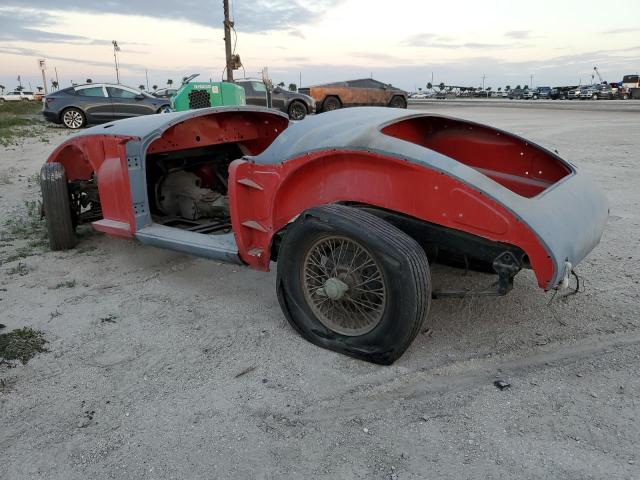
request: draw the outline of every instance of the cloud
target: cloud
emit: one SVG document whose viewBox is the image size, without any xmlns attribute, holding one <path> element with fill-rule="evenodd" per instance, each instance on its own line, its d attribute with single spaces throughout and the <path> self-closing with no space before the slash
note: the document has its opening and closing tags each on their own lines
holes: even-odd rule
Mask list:
<svg viewBox="0 0 640 480">
<path fill-rule="evenodd" d="M 203 2 L 199 0 L 113 0 L 98 2 L 92 2 L 85 0 L 66 0 L 58 7 L 49 0 L 29 0 L 29 7 L 46 11 L 73 11 L 89 13 L 102 13 L 128 15 L 137 15 L 155 18 L 185 20 L 210 27 L 222 28 L 223 15 L 221 2 Z M 230 14 L 234 17 L 237 30 L 242 32 L 257 33 L 279 30 L 287 30 L 296 29 L 300 26 L 313 23 L 320 19 L 326 11 L 345 1 L 343 0 L 317 0 L 313 3 L 300 0 L 255 0 L 250 2 L 233 1 Z M 16 0 L 2 0 L 5 6 L 24 8 L 24 2 Z"/>
<path fill-rule="evenodd" d="M 15 10 L 0 10 L 0 40 L 7 41 L 21 41 L 26 42 L 49 43 L 51 42 L 60 43 L 98 45 L 111 43 L 105 40 L 94 39 L 75 35 L 64 34 L 46 31 L 41 29 L 56 24 L 53 20 L 36 16 L 35 14 L 25 13 Z"/>
<path fill-rule="evenodd" d="M 601 32 L 602 34 L 611 35 L 629 33 L 640 32 L 640 28 L 620 28 L 616 29 L 613 29 Z"/>
<path fill-rule="evenodd" d="M 422 33 L 420 34 L 414 34 L 407 37 L 401 42 L 401 45 L 415 47 L 426 47 L 430 45 L 438 36 L 434 34 L 426 33 Z"/>
<path fill-rule="evenodd" d="M 420 34 L 416 34 L 406 37 L 401 43 L 402 46 L 447 49 L 496 49 L 501 48 L 514 47 L 515 45 L 507 43 L 501 44 L 497 44 L 474 42 L 457 42 L 454 38 L 446 36 L 441 36 L 429 33 L 424 33 Z"/>
<path fill-rule="evenodd" d="M 373 53 L 365 52 L 352 52 L 350 55 L 354 57 L 363 58 L 376 61 L 383 61 L 396 62 L 398 57 L 391 55 L 386 54 L 371 52 Z"/>
<path fill-rule="evenodd" d="M 0 9 L 0 40 L 11 42 L 58 43 L 80 45 L 111 45 L 111 40 L 96 39 L 82 36 L 65 34 L 43 30 L 58 23 L 55 15 L 44 16 L 40 16 L 33 13 L 9 9 Z M 127 43 L 127 45 L 145 45 L 138 43 Z"/>
<path fill-rule="evenodd" d="M 512 30 L 514 31 L 509 31 L 504 34 L 505 37 L 516 39 L 525 39 L 530 38 L 531 34 L 531 31 L 527 30 Z"/>
</svg>

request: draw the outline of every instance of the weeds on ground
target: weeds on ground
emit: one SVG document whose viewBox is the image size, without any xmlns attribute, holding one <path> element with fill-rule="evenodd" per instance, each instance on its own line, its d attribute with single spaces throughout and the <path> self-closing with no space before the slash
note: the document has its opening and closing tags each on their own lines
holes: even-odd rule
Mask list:
<svg viewBox="0 0 640 480">
<path fill-rule="evenodd" d="M 15 360 L 20 360 L 22 364 L 25 364 L 38 353 L 47 352 L 45 345 L 47 343 L 43 333 L 28 327 L 14 330 L 5 334 L 0 334 L 0 363 Z"/>
<path fill-rule="evenodd" d="M 52 289 L 69 288 L 74 288 L 77 286 L 77 282 L 75 279 L 71 280 L 70 280 L 56 284 Z"/>
<path fill-rule="evenodd" d="M 0 116 L 21 115 L 39 115 L 43 105 L 39 102 L 29 101 L 30 102 L 25 101 L 23 102 L 8 102 L 0 103 Z"/>
<path fill-rule="evenodd" d="M 28 138 L 37 138 L 41 141 L 48 142 L 48 140 L 44 134 L 46 130 L 43 121 L 39 114 L 41 107 L 40 102 L 6 102 L 0 105 L 0 145 L 6 147 L 12 145 L 18 145 L 21 139 Z"/>
<path fill-rule="evenodd" d="M 117 320 L 118 316 L 113 314 L 108 314 L 107 316 L 103 317 L 100 318 L 101 323 L 116 323 L 116 318 Z"/>
<path fill-rule="evenodd" d="M 28 266 L 24 263 L 23 262 L 19 262 L 16 266 L 12 267 L 7 270 L 7 274 L 12 275 L 18 275 L 23 276 L 28 274 L 30 270 Z"/>
<path fill-rule="evenodd" d="M 11 252 L 7 252 L 4 256 L 0 251 L 0 265 L 41 253 L 39 251 L 48 245 L 45 221 L 41 218 L 40 209 L 40 202 L 35 200 L 25 202 L 23 211 L 19 214 L 8 219 L 0 228 L 0 246 L 3 247 L 13 245 L 16 240 L 21 240 L 20 245 Z"/>
</svg>

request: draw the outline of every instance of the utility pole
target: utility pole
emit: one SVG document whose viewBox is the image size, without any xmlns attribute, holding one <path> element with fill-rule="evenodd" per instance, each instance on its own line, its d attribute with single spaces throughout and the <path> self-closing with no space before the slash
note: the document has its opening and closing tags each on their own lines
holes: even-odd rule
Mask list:
<svg viewBox="0 0 640 480">
<path fill-rule="evenodd" d="M 116 72 L 117 80 L 117 84 L 119 84 L 119 73 L 117 57 L 117 52 L 120 51 L 120 47 L 118 46 L 117 41 L 113 40 L 112 42 L 114 51 L 114 59 Z"/>
<path fill-rule="evenodd" d="M 233 66 L 231 44 L 231 29 L 233 25 L 229 17 L 229 0 L 223 0 L 224 20 L 223 24 L 224 26 L 224 34 L 226 62 L 227 82 L 233 82 Z"/>
<path fill-rule="evenodd" d="M 149 90 L 149 85 L 148 76 L 148 72 L 146 68 L 145 69 L 146 85 L 147 93 Z"/>
<path fill-rule="evenodd" d="M 59 79 L 58 76 L 57 67 L 54 67 L 56 79 L 56 84 L 58 87 L 57 86 L 56 91 L 59 87 Z"/>
<path fill-rule="evenodd" d="M 530 88 L 533 88 L 533 79 L 534 75 L 532 73 L 530 76 Z"/>
<path fill-rule="evenodd" d="M 299 81 L 298 88 L 302 88 L 301 74 L 301 70 L 299 73 Z"/>
<path fill-rule="evenodd" d="M 485 88 L 485 80 L 486 76 L 484 73 L 481 78 L 482 78 L 482 89 L 484 92 Z"/>
</svg>

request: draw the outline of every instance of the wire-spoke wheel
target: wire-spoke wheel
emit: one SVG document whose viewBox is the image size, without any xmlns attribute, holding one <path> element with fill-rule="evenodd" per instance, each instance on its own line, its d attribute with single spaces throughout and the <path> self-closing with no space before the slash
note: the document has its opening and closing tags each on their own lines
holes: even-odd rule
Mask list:
<svg viewBox="0 0 640 480">
<path fill-rule="evenodd" d="M 277 289 L 279 302 L 285 315 L 293 327 L 307 339 L 316 345 L 375 363 L 390 364 L 403 354 L 416 336 L 428 313 L 431 296 L 429 265 L 424 251 L 416 241 L 393 225 L 360 208 L 338 205 L 322 205 L 303 212 L 288 228 L 278 251 Z"/>
<path fill-rule="evenodd" d="M 304 284 L 304 293 L 307 301 L 320 322 L 333 331 L 348 336 L 361 335 L 373 330 L 381 321 L 386 305 L 386 285 L 381 268 L 370 252 L 356 241 L 341 236 L 330 236 L 320 239 L 308 250 L 301 265 Z"/>
<path fill-rule="evenodd" d="M 73 129 L 78 129 L 84 126 L 86 120 L 83 113 L 79 110 L 75 108 L 69 108 L 63 112 L 62 117 L 63 124 L 68 128 Z"/>
</svg>

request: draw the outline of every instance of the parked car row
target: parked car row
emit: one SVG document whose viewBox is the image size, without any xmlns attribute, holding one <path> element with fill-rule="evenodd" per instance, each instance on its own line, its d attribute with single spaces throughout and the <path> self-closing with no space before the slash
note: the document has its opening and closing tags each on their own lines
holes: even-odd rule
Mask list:
<svg viewBox="0 0 640 480">
<path fill-rule="evenodd" d="M 192 75 L 179 89 L 163 88 L 150 93 L 118 84 L 100 83 L 91 83 L 69 87 L 47 95 L 43 100 L 42 115 L 48 120 L 71 129 L 78 129 L 87 125 L 142 115 L 226 105 L 245 105 L 269 107 L 287 114 L 291 120 L 302 120 L 309 114 L 356 106 L 385 106 L 406 109 L 408 93 L 393 86 L 373 79 L 360 79 L 321 85 L 290 91 L 278 86 L 274 88 L 265 84 L 262 80 L 247 78 L 239 79 L 232 84 L 224 82 L 191 82 L 198 75 Z M 11 100 L 23 98 L 26 91 L 19 95 L 11 95 Z"/>
<path fill-rule="evenodd" d="M 518 87 L 507 90 L 490 91 L 479 89 L 468 89 L 464 87 L 447 87 L 439 91 L 413 92 L 408 98 L 415 99 L 469 97 L 498 98 L 533 100 L 543 99 L 559 100 L 589 99 L 593 100 L 606 99 L 623 99 L 640 98 L 640 83 L 637 79 L 634 84 L 632 76 L 624 76 L 628 83 L 612 84 L 603 83 L 599 84 L 573 86 L 555 87 L 543 86 L 534 88 Z M 638 87 L 633 86 L 638 83 Z"/>
</svg>

